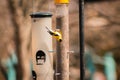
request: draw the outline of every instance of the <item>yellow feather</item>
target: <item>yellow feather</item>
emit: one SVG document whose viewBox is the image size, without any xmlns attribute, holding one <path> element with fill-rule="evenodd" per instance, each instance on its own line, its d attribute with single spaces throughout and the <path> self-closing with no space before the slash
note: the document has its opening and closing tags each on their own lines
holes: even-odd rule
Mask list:
<svg viewBox="0 0 120 80">
<path fill-rule="evenodd" d="M 62 36 L 61 31 L 57 32 L 59 31 L 55 31 L 54 33 L 59 35 L 58 36 L 54 36 L 54 39 L 55 37 L 58 41 L 62 41 Z"/>
<path fill-rule="evenodd" d="M 60 30 L 56 31 L 50 30 L 46 27 L 46 28 L 49 32 L 49 34 L 53 36 L 55 38 L 60 42 L 62 41 L 62 32 Z"/>
</svg>

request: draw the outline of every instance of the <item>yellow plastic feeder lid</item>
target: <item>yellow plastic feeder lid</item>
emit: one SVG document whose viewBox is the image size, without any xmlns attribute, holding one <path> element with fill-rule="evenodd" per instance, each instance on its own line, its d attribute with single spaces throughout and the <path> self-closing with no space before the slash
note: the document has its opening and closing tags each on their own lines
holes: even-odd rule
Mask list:
<svg viewBox="0 0 120 80">
<path fill-rule="evenodd" d="M 55 4 L 68 4 L 69 2 L 69 0 L 54 0 L 55 2 Z"/>
</svg>

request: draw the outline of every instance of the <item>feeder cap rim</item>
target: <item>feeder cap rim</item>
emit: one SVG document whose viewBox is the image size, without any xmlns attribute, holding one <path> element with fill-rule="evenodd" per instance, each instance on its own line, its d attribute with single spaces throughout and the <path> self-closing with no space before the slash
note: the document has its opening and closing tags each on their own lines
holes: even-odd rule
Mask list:
<svg viewBox="0 0 120 80">
<path fill-rule="evenodd" d="M 47 17 L 51 17 L 52 15 L 52 13 L 48 12 L 35 12 L 31 14 L 30 13 L 31 18 L 38 18 Z"/>
</svg>

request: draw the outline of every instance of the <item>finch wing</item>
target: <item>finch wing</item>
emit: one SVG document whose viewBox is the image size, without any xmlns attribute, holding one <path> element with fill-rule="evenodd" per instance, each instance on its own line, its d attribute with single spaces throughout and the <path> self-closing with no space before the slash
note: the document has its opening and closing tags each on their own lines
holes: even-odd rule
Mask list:
<svg viewBox="0 0 120 80">
<path fill-rule="evenodd" d="M 46 26 L 46 28 L 48 31 L 47 32 L 52 35 L 54 36 L 58 36 L 60 35 L 56 34 L 52 31 Z"/>
<path fill-rule="evenodd" d="M 48 32 L 48 33 L 54 36 L 58 36 L 60 35 L 53 33 L 55 32 L 49 31 Z"/>
<path fill-rule="evenodd" d="M 54 33 L 50 31 L 47 31 L 49 34 L 54 35 Z"/>
<path fill-rule="evenodd" d="M 57 34 L 52 34 L 55 36 L 60 36 Z"/>
<path fill-rule="evenodd" d="M 46 29 L 49 30 L 47 32 L 52 35 L 53 35 L 55 34 L 51 31 L 50 30 L 46 25 Z"/>
</svg>

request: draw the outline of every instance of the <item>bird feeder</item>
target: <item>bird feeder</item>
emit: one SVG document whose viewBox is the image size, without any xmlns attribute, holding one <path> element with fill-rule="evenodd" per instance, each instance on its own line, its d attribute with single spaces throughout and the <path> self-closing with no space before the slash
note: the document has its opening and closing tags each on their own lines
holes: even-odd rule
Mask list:
<svg viewBox="0 0 120 80">
<path fill-rule="evenodd" d="M 43 12 L 35 12 L 37 13 L 33 13 L 30 15 L 32 19 L 32 59 L 33 69 L 32 73 L 36 75 L 33 75 L 33 80 L 53 80 L 53 59 L 52 48 L 53 50 L 52 45 L 52 38 L 47 31 L 46 27 L 50 28 L 51 30 L 52 22 L 52 15 L 51 13 Z"/>
</svg>

